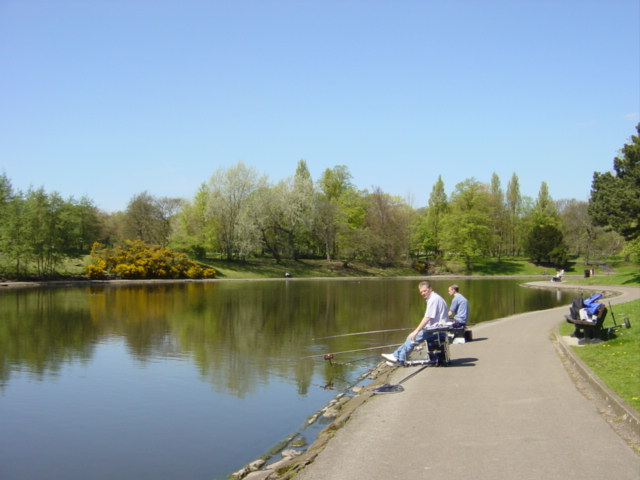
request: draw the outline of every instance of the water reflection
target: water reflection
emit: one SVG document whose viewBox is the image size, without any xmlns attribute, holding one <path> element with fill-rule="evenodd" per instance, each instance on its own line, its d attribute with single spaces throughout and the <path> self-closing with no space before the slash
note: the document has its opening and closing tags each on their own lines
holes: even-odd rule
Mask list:
<svg viewBox="0 0 640 480">
<path fill-rule="evenodd" d="M 305 418 L 379 361 L 380 350 L 363 350 L 402 342 L 406 331 L 335 337 L 345 333 L 413 327 L 424 313 L 424 302 L 417 292 L 417 280 L 380 280 L 197 282 L 16 291 L 3 291 L 0 296 L 0 414 L 11 418 L 13 427 L 0 434 L 0 463 L 14 467 L 0 467 L 2 479 L 38 477 L 28 460 L 38 445 L 56 444 L 60 476 L 70 480 L 77 478 L 201 478 L 222 477 L 265 452 L 271 445 L 298 429 Z M 470 300 L 472 323 L 567 303 L 576 293 L 526 289 L 511 280 L 457 280 L 462 293 Z M 84 449 L 96 471 L 74 473 L 74 457 L 63 446 L 75 445 L 77 438 L 88 434 L 105 436 L 99 447 L 86 442 L 73 448 Z M 33 412 L 38 409 L 38 424 L 61 421 L 46 440 L 36 430 Z M 172 442 L 158 443 L 156 439 L 175 435 L 175 424 L 184 433 L 178 447 Z M 332 363 L 322 359 L 322 353 L 362 350 L 336 357 Z M 446 291 L 449 281 L 434 281 L 435 289 L 449 302 Z M 124 441 L 123 437 L 138 439 L 143 451 Z M 118 466 L 95 457 L 122 458 Z M 174 429 L 162 430 L 168 418 Z"/>
<path fill-rule="evenodd" d="M 416 280 L 354 280 L 349 281 L 295 281 L 161 284 L 149 286 L 95 287 L 4 292 L 0 299 L 0 380 L 5 384 L 13 368 L 25 368 L 38 377 L 55 374 L 63 361 L 89 361 L 96 344 L 110 337 L 122 338 L 130 355 L 143 363 L 157 357 L 191 357 L 200 372 L 220 391 L 241 397 L 254 389 L 258 377 L 262 382 L 271 375 L 291 377 L 303 395 L 308 389 L 314 362 L 297 361 L 309 355 L 397 343 L 404 337 L 404 333 L 372 334 L 367 337 L 337 337 L 344 333 L 413 327 L 422 315 L 425 302 L 417 295 Z M 521 288 L 512 280 L 458 280 L 463 294 L 470 300 L 470 322 L 475 323 L 516 313 L 568 303 L 574 293 Z M 449 281 L 435 282 L 436 289 L 449 301 L 446 291 Z"/>
</svg>

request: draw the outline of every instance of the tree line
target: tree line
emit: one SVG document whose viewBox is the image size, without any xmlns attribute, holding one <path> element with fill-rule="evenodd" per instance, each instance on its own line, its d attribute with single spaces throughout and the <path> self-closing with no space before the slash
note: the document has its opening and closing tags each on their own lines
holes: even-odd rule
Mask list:
<svg viewBox="0 0 640 480">
<path fill-rule="evenodd" d="M 322 258 L 348 265 L 353 262 L 364 262 L 385 267 L 409 262 L 419 271 L 433 273 L 456 264 L 461 271 L 471 271 L 475 262 L 484 258 L 525 257 L 536 263 L 563 267 L 570 258 L 582 257 L 586 264 L 621 253 L 629 257 L 640 253 L 640 139 L 635 134 L 614 160 L 613 172 L 594 173 L 589 202 L 551 199 L 546 182 L 542 182 L 536 199 L 522 195 L 515 172 L 504 186 L 495 172 L 488 184 L 471 177 L 458 183 L 448 196 L 440 176 L 433 185 L 426 206 L 415 209 L 404 200 L 375 188 L 371 191 L 357 189 L 347 166 L 341 165 L 326 169 L 317 180 L 312 179 L 306 161 L 300 160 L 293 175 L 274 184 L 243 162 L 215 171 L 208 182 L 203 183 L 192 199 L 157 197 L 143 191 L 130 200 L 125 211 L 108 214 L 99 210 L 88 197 L 63 199 L 58 193 L 47 193 L 41 188 L 15 192 L 7 175 L 0 175 L 0 273 L 9 276 L 53 276 L 63 260 L 87 255 L 95 242 L 110 247 L 136 240 L 186 253 L 193 259 L 221 258 L 242 261 L 257 256 L 273 258 L 276 263 L 285 259 Z"/>
</svg>

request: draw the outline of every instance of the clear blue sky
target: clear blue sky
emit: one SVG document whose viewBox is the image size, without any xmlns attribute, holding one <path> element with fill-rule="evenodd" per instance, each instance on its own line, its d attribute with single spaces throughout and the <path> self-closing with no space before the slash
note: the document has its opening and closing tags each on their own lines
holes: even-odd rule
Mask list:
<svg viewBox="0 0 640 480">
<path fill-rule="evenodd" d="M 357 188 L 376 188 L 408 199 L 415 208 L 424 206 L 439 174 L 449 194 L 459 182 L 472 177 L 487 184 L 495 171 L 505 187 L 514 172 L 518 175 L 522 194 L 536 197 L 542 181 L 547 181 L 552 198 L 588 200 L 593 172 L 611 170 L 614 157 L 635 131 L 640 109 L 640 2 L 636 0 L 224 0 L 0 0 L 0 173 L 6 174 L 15 189 L 25 191 L 31 186 L 77 199 L 86 195 L 105 211 L 123 210 L 133 195 L 146 191 L 155 196 L 191 198 L 216 170 L 244 162 L 275 183 L 294 174 L 298 160 L 305 159 L 315 181 L 325 169 L 346 164 Z"/>
</svg>

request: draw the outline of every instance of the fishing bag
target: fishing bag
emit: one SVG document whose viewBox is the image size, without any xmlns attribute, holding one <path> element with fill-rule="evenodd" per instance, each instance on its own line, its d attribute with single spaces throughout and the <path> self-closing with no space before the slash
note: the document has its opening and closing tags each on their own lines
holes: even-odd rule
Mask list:
<svg viewBox="0 0 640 480">
<path fill-rule="evenodd" d="M 579 320 L 580 318 L 580 310 L 584 308 L 585 308 L 584 301 L 582 297 L 578 297 L 573 299 L 572 304 L 570 308 L 570 312 L 571 318 L 575 320 Z"/>
</svg>

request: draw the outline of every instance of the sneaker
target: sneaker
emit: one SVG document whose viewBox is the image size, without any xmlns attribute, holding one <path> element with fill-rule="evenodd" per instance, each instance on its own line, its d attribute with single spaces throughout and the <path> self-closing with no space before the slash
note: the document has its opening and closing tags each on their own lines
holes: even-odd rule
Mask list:
<svg viewBox="0 0 640 480">
<path fill-rule="evenodd" d="M 395 367 L 399 366 L 399 363 L 396 362 L 386 361 L 386 365 L 388 366 Z"/>
<path fill-rule="evenodd" d="M 383 355 L 381 356 L 390 362 L 397 363 L 398 361 L 394 354 L 381 354 Z"/>
</svg>

